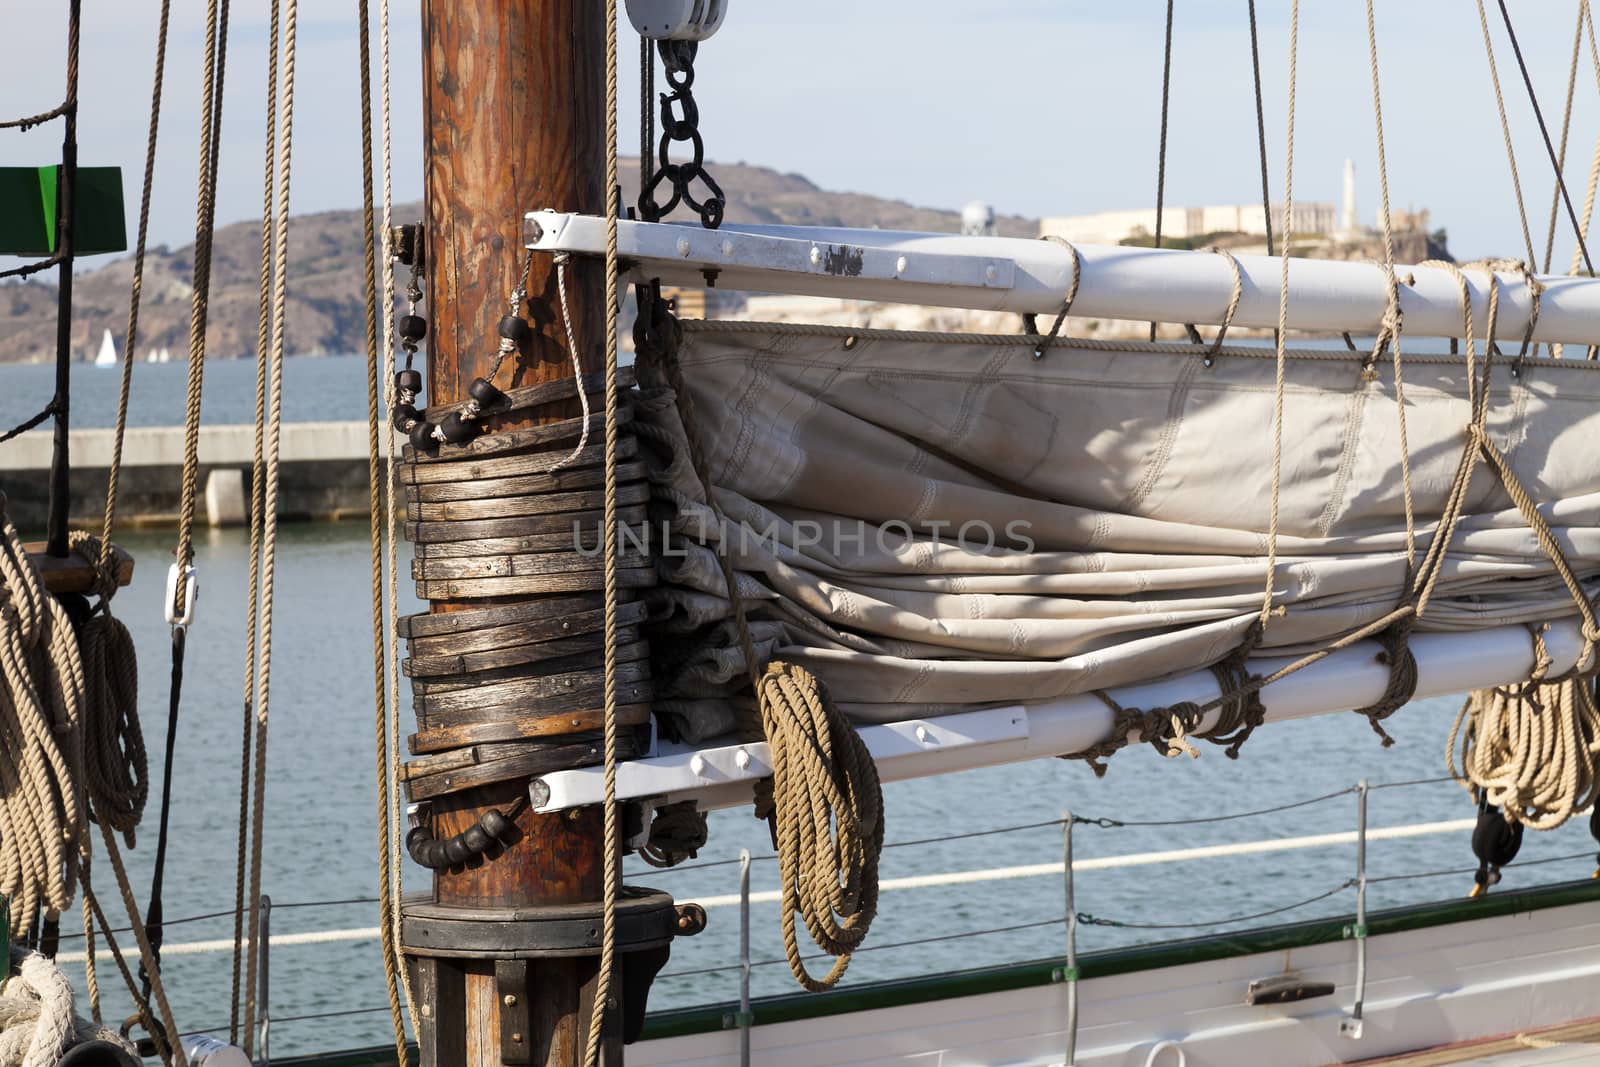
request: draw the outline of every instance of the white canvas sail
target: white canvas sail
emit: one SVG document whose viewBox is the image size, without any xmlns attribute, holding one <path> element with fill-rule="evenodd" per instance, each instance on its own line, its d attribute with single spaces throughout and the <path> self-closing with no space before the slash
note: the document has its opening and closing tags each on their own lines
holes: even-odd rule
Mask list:
<svg viewBox="0 0 1600 1067">
<path fill-rule="evenodd" d="M 116 346 L 111 332 L 108 328 L 103 334 L 101 345 L 93 364 L 98 367 L 112 367 L 117 365 L 118 357 Z"/>
<path fill-rule="evenodd" d="M 698 643 L 660 695 L 688 738 L 707 737 L 732 724 L 727 702 L 745 681 L 714 550 L 719 541 L 733 555 L 759 651 L 811 669 L 857 722 L 886 722 L 1002 704 L 1043 702 L 1209 666 L 1241 645 L 1260 614 L 1270 513 L 1275 362 L 1270 349 L 1226 349 L 1208 364 L 1206 348 L 1061 341 L 1041 360 L 1029 338 L 955 338 L 735 323 L 687 323 L 681 355 L 725 528 L 705 509 L 669 392 L 645 388 L 638 416 L 673 452 L 659 473 L 678 504 L 663 595 Z M 1364 352 L 1292 352 L 1288 361 L 1275 613 L 1258 646 L 1264 656 L 1308 652 L 1380 618 L 1399 604 L 1407 573 L 1400 437 L 1391 363 L 1363 375 Z M 1600 417 L 1600 372 L 1586 359 L 1531 359 L 1514 378 L 1505 357 L 1491 380 L 1485 430 L 1538 501 L 1566 555 L 1586 583 L 1600 573 L 1600 484 L 1589 445 Z M 1496 479 L 1480 465 L 1419 632 L 1451 633 L 1565 619 L 1575 606 L 1534 535 Z M 1427 550 L 1468 438 L 1467 367 L 1463 356 L 1413 355 L 1405 361 L 1406 416 L 1419 555 Z"/>
</svg>

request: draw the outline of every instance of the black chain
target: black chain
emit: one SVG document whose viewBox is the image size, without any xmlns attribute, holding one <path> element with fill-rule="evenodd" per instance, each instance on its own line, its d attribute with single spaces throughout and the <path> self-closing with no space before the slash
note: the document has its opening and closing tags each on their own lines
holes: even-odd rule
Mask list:
<svg viewBox="0 0 1600 1067">
<path fill-rule="evenodd" d="M 658 222 L 683 202 L 698 214 L 705 229 L 717 229 L 723 220 L 726 203 L 721 187 L 704 168 L 704 142 L 699 131 L 699 110 L 692 93 L 694 74 L 693 64 L 698 48 L 697 42 L 662 40 L 657 45 L 671 92 L 660 94 L 661 131 L 658 150 L 659 168 L 642 186 L 638 204 L 638 215 L 646 222 Z M 671 162 L 672 142 L 684 142 L 692 146 L 692 158 L 686 163 Z M 663 205 L 656 197 L 662 184 L 670 185 L 671 196 Z M 703 200 L 695 194 L 693 187 L 698 180 L 709 194 Z"/>
</svg>

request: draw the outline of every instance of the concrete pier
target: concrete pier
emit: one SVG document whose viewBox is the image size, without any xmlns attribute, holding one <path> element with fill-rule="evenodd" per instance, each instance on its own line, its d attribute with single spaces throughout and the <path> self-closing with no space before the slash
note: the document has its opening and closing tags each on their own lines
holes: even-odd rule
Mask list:
<svg viewBox="0 0 1600 1067">
<path fill-rule="evenodd" d="M 286 520 L 331 520 L 368 517 L 367 423 L 354 421 L 285 423 L 280 434 L 280 518 Z M 129 526 L 174 525 L 178 519 L 184 447 L 183 427 L 128 429 L 119 486 L 119 521 Z M 226 525 L 248 521 L 254 429 L 248 425 L 203 426 L 200 436 L 196 522 Z M 52 441 L 49 431 L 33 431 L 0 447 L 0 488 L 9 498 L 9 513 L 25 537 L 44 531 Z M 113 444 L 112 429 L 86 429 L 71 432 L 71 523 L 99 528 Z"/>
</svg>

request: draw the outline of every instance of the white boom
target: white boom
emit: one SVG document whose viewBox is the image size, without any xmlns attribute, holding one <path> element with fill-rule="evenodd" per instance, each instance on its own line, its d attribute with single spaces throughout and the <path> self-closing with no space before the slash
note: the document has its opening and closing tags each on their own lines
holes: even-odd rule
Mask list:
<svg viewBox="0 0 1600 1067">
<path fill-rule="evenodd" d="M 1057 312 L 1072 277 L 1072 252 L 1054 241 L 869 230 L 726 224 L 714 232 L 694 223 L 649 223 L 621 220 L 618 246 L 632 282 L 659 278 L 664 284 L 1041 314 Z M 1072 308 L 1075 317 L 1220 324 L 1233 289 L 1233 275 L 1224 257 L 1209 252 L 1081 245 L 1081 284 Z M 1288 312 L 1290 329 L 1371 336 L 1380 328 L 1388 303 L 1384 269 L 1368 262 L 1291 259 Z M 1543 275 L 1535 342 L 1600 345 L 1600 279 Z M 1454 274 L 1441 267 L 1397 266 L 1405 335 L 1456 338 L 1464 331 L 1460 292 Z M 525 244 L 534 251 L 600 255 L 605 249 L 605 220 L 596 217 L 540 210 L 525 216 Z M 1274 329 L 1278 320 L 1281 262 L 1277 257 L 1241 255 L 1242 294 L 1234 325 Z M 1520 342 L 1532 312 L 1533 298 L 1522 275 L 1501 271 L 1497 335 L 1508 348 Z M 1466 269 L 1476 335 L 1482 336 L 1487 326 L 1488 272 Z"/>
<path fill-rule="evenodd" d="M 883 780 L 892 781 L 1081 752 L 1107 738 L 1113 730 L 1113 714 L 1102 701 L 1088 694 L 1045 702 L 864 727 L 859 732 L 874 757 Z M 749 803 L 749 782 L 772 774 L 766 743 L 699 748 L 666 745 L 653 757 L 622 763 L 617 770 L 617 797 L 624 799 L 695 800 L 705 809 Z M 1532 642 L 1526 627 L 1510 626 L 1460 634 L 1416 634 L 1410 643 L 1418 666 L 1417 700 L 1525 680 L 1535 663 Z M 1389 678 L 1377 643 L 1361 642 L 1263 688 L 1261 694 L 1267 722 L 1345 711 L 1380 700 Z M 1185 701 L 1206 702 L 1219 695 L 1218 682 L 1207 670 L 1152 683 L 1114 689 L 1109 692 L 1124 707 L 1148 709 Z M 591 767 L 547 774 L 529 786 L 535 807 L 547 811 L 600 803 L 603 798 L 603 768 Z M 1572 668 L 1581 652 L 1582 642 L 1577 623 L 1568 620 L 1554 624 L 1545 636 L 1553 676 Z M 1270 658 L 1250 661 L 1251 671 L 1268 675 L 1290 661 Z M 1216 711 L 1202 722 L 1202 730 L 1215 725 Z"/>
</svg>

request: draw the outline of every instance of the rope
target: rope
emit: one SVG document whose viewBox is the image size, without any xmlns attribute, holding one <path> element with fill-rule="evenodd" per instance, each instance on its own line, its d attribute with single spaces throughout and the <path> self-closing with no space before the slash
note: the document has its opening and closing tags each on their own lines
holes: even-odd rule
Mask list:
<svg viewBox="0 0 1600 1067">
<path fill-rule="evenodd" d="M 388 677 L 383 543 L 385 491 L 381 482 L 379 328 L 374 184 L 369 0 L 358 0 L 359 67 L 362 152 L 363 239 L 364 250 L 363 279 L 367 357 L 367 386 L 371 636 L 373 664 L 375 765 L 379 838 L 380 946 L 397 1062 L 406 1062 L 406 1034 L 398 981 L 400 966 L 395 929 L 392 854 L 390 848 L 391 803 L 387 692 Z"/>
<path fill-rule="evenodd" d="M 57 400 L 53 398 L 42 410 L 0 435 L 0 444 L 5 443 L 36 427 L 56 414 L 60 408 Z"/>
<path fill-rule="evenodd" d="M 1272 480 L 1265 583 L 1259 626 L 1264 631 L 1271 616 L 1277 555 L 1282 465 L 1282 452 L 1290 250 L 1293 228 L 1293 166 L 1298 40 L 1299 0 L 1292 0 L 1289 33 L 1285 186 L 1283 221 L 1284 244 L 1282 250 L 1278 326 L 1275 336 L 1275 355 L 1276 373 L 1274 403 Z"/>
<path fill-rule="evenodd" d="M 142 818 L 149 792 L 148 759 L 138 713 L 138 673 L 134 644 L 127 627 L 109 613 L 109 601 L 118 586 L 111 566 L 97 566 L 93 592 L 102 599 L 96 611 L 82 626 L 78 635 L 84 680 L 83 759 L 85 790 L 97 819 L 123 835 L 129 847 L 134 847 L 135 831 Z M 70 543 L 73 552 L 88 560 L 102 557 L 103 542 L 85 532 L 73 532 Z"/>
<path fill-rule="evenodd" d="M 801 667 L 774 661 L 761 672 L 730 553 L 721 545 L 717 553 L 741 648 L 756 697 L 755 708 L 740 707 L 738 729 L 747 740 L 767 740 L 774 772 L 771 783 L 757 783 L 756 815 L 772 820 L 782 876 L 782 930 L 790 968 L 801 987 L 814 992 L 831 989 L 844 974 L 853 953 L 863 943 L 877 910 L 878 862 L 884 831 L 881 789 L 875 764 L 862 740 L 816 679 Z M 675 342 L 672 337 L 658 349 L 641 349 L 641 355 L 655 358 L 674 395 L 686 435 L 691 461 L 709 506 L 718 511 L 689 391 L 676 357 Z M 810 937 L 835 960 L 829 972 L 820 979 L 809 974 L 797 943 L 795 915 L 799 913 Z M 680 327 L 669 318 L 671 335 Z"/>
<path fill-rule="evenodd" d="M 1502 93 L 1498 76 L 1493 46 L 1484 7 L 1483 0 L 1475 0 L 1505 146 L 1528 262 L 1535 262 L 1535 255 L 1525 207 Z"/>
<path fill-rule="evenodd" d="M 1551 662 L 1544 646 L 1543 627 L 1532 628 L 1536 666 L 1527 684 L 1475 692 L 1464 701 L 1447 739 L 1446 754 L 1450 773 L 1468 791 L 1500 809 L 1506 821 L 1542 830 L 1556 829 L 1575 814 L 1592 806 L 1600 789 L 1600 709 L 1596 703 L 1593 679 L 1582 677 L 1546 683 L 1543 676 Z M 1460 767 L 1456 765 L 1457 737 L 1460 741 Z"/>
<path fill-rule="evenodd" d="M 1070 282 L 1057 315 L 1048 333 L 1036 344 L 1033 355 L 1036 360 L 1042 359 L 1050 347 L 1061 333 L 1070 313 L 1072 305 L 1076 298 L 1080 286 L 1082 269 L 1081 256 L 1073 244 L 1064 238 L 1054 235 L 1046 235 L 1040 239 L 1059 245 L 1066 249 L 1072 257 L 1072 270 Z"/>
<path fill-rule="evenodd" d="M 1600 181 L 1600 135 L 1597 135 L 1579 228 L 1579 232 L 1586 236 L 1589 230 L 1595 202 L 1597 185 Z M 1597 88 L 1600 88 L 1600 49 L 1597 49 L 1592 13 L 1586 1 L 1583 5 L 1591 63 L 1596 75 Z M 1574 246 L 1568 274 L 1576 274 L 1582 259 L 1583 248 Z"/>
<path fill-rule="evenodd" d="M 246 931 L 248 873 L 247 868 L 250 817 L 252 752 L 254 744 L 254 695 L 257 682 L 256 656 L 259 627 L 259 576 L 264 525 L 266 392 L 270 342 L 272 255 L 274 233 L 273 206 L 276 191 L 277 105 L 281 6 L 279 0 L 271 0 L 266 83 L 266 125 L 264 141 L 262 223 L 258 291 L 258 317 L 251 481 L 249 558 L 241 730 L 241 744 L 237 832 L 230 1019 L 230 1044 L 240 1045 L 241 1000 Z M 248 936 L 255 937 L 253 922 Z"/>
<path fill-rule="evenodd" d="M 1582 230 L 1566 189 L 1562 168 L 1545 122 L 1517 36 L 1504 0 L 1497 1 L 1535 116 L 1554 171 L 1557 188 L 1566 206 L 1584 262 L 1590 273 L 1594 271 Z M 1528 262 L 1533 263 L 1534 259 L 1530 242 Z M 1482 14 L 1481 0 L 1479 0 L 1480 18 Z"/>
<path fill-rule="evenodd" d="M 263 538 L 260 580 L 261 613 L 257 687 L 255 699 L 256 732 L 254 742 L 252 815 L 249 880 L 250 936 L 246 960 L 244 1048 L 248 1055 L 253 1051 L 258 943 L 254 933 L 259 927 L 260 891 L 266 760 L 272 650 L 282 385 L 285 330 L 290 185 L 296 56 L 298 0 L 285 0 L 282 84 L 282 133 L 278 165 L 277 212 L 274 229 L 272 331 L 265 445 L 266 474 L 263 501 Z"/>
<path fill-rule="evenodd" d="M 554 256 L 557 277 L 559 302 L 568 348 L 568 352 L 573 372 L 574 384 L 582 410 L 582 427 L 578 441 L 567 457 L 556 464 L 551 470 L 560 470 L 575 462 L 580 458 L 588 444 L 591 414 L 587 390 L 584 386 L 580 355 L 570 310 L 567 283 L 567 269 L 571 259 L 571 253 L 561 252 Z M 613 454 L 608 446 L 607 455 Z"/>
<path fill-rule="evenodd" d="M 618 302 L 618 135 L 618 35 L 616 4 L 607 3 L 605 21 L 605 181 L 606 224 L 604 329 L 605 429 L 603 542 L 604 546 L 604 747 L 603 868 L 602 931 L 598 978 L 589 1023 L 584 1063 L 590 1067 L 599 1067 L 607 1014 L 617 1006 L 612 992 L 616 966 L 616 911 L 621 879 L 621 835 L 619 806 L 616 797 L 616 766 L 618 758 L 618 634 L 619 630 L 618 495 L 619 394 L 616 325 Z M 581 373 L 580 353 L 570 338 L 570 323 L 563 289 L 563 318 L 568 320 L 569 344 L 575 369 Z M 576 385 L 580 398 L 585 393 L 580 374 Z M 589 419 L 583 419 L 586 437 Z"/>
<path fill-rule="evenodd" d="M 10 519 L 0 517 L 0 690 L 0 866 L 0 894 L 10 899 L 9 925 L 14 938 L 23 937 L 40 910 L 53 917 L 71 907 L 84 821 L 81 784 L 84 677 L 79 652 L 65 609 L 47 592 Z"/>
<path fill-rule="evenodd" d="M 386 464 L 382 498 L 386 528 L 386 590 L 388 610 L 388 720 L 390 815 L 388 838 L 384 847 L 389 857 L 391 879 L 379 893 L 390 897 L 391 936 L 397 946 L 400 942 L 402 881 L 401 864 L 404 803 L 398 774 L 400 726 L 398 605 L 397 522 L 393 490 L 396 480 L 396 451 L 394 434 L 385 434 Z M 380 47 L 382 188 L 384 253 L 382 267 L 384 315 L 394 314 L 396 286 L 393 254 L 389 244 L 393 225 L 391 63 L 389 0 L 380 0 Z M 394 333 L 386 328 L 381 331 L 386 412 L 393 411 L 396 403 Z M 418 1017 L 408 969 L 401 965 L 398 975 L 408 1014 L 413 1019 Z"/>
<path fill-rule="evenodd" d="M 113 540 L 140 308 L 162 100 L 171 2 L 163 0 L 159 17 L 144 170 L 124 351 L 101 534 L 98 544 L 83 554 L 96 565 L 100 610 L 81 628 L 80 641 L 85 663 L 88 707 L 85 746 L 88 797 L 94 814 L 122 833 L 131 849 L 148 797 L 148 758 L 137 713 L 137 661 L 131 636 L 124 625 L 110 615 L 110 600 L 118 588 L 112 569 Z M 92 938 L 90 861 L 85 848 L 80 876 L 85 937 Z M 95 955 L 92 951 L 85 958 L 85 977 L 94 1019 L 99 1020 L 100 1008 Z M 75 549 L 85 548 L 92 539 L 76 536 L 71 540 Z"/>
<path fill-rule="evenodd" d="M 1162 236 L 1164 209 L 1165 171 L 1168 136 L 1169 100 L 1174 12 L 1174 0 L 1166 0 L 1165 31 L 1163 54 L 1160 120 L 1154 238 L 1154 248 L 1162 248 Z M 1158 324 L 1150 322 L 1149 341 L 1156 341 Z"/>
<path fill-rule="evenodd" d="M 1266 142 L 1264 108 L 1255 0 L 1248 0 L 1248 8 L 1251 49 L 1252 71 L 1258 140 L 1263 215 L 1266 241 L 1266 253 L 1269 257 L 1274 254 L 1274 248 L 1270 201 L 1267 146 Z"/>
<path fill-rule="evenodd" d="M 1568 75 L 1559 147 L 1557 158 L 1558 175 L 1563 172 L 1567 155 L 1577 75 L 1589 0 L 1578 0 L 1576 7 L 1577 16 Z M 1555 234 L 1561 202 L 1561 186 L 1558 180 L 1553 186 L 1544 254 L 1541 264 L 1541 272 L 1548 275 L 1551 271 Z"/>
<path fill-rule="evenodd" d="M 1415 513 L 1405 406 L 1400 338 L 1403 322 L 1399 294 L 1399 283 L 1394 270 L 1394 247 L 1381 102 L 1382 98 L 1376 36 L 1373 0 L 1367 0 L 1366 7 L 1368 44 L 1380 189 L 1384 258 L 1383 265 L 1388 302 L 1384 319 L 1368 366 L 1375 365 L 1386 345 L 1391 350 L 1395 379 L 1395 398 L 1399 438 L 1408 567 L 1415 563 Z"/>
<path fill-rule="evenodd" d="M 55 1067 L 72 1046 L 85 1041 L 98 1040 L 114 1044 L 131 1054 L 135 1048 L 114 1031 L 76 1016 L 73 990 L 64 975 L 49 958 L 37 952 L 14 947 L 11 952 L 12 976 L 0 985 L 0 1064 L 4 1067 Z"/>
</svg>

